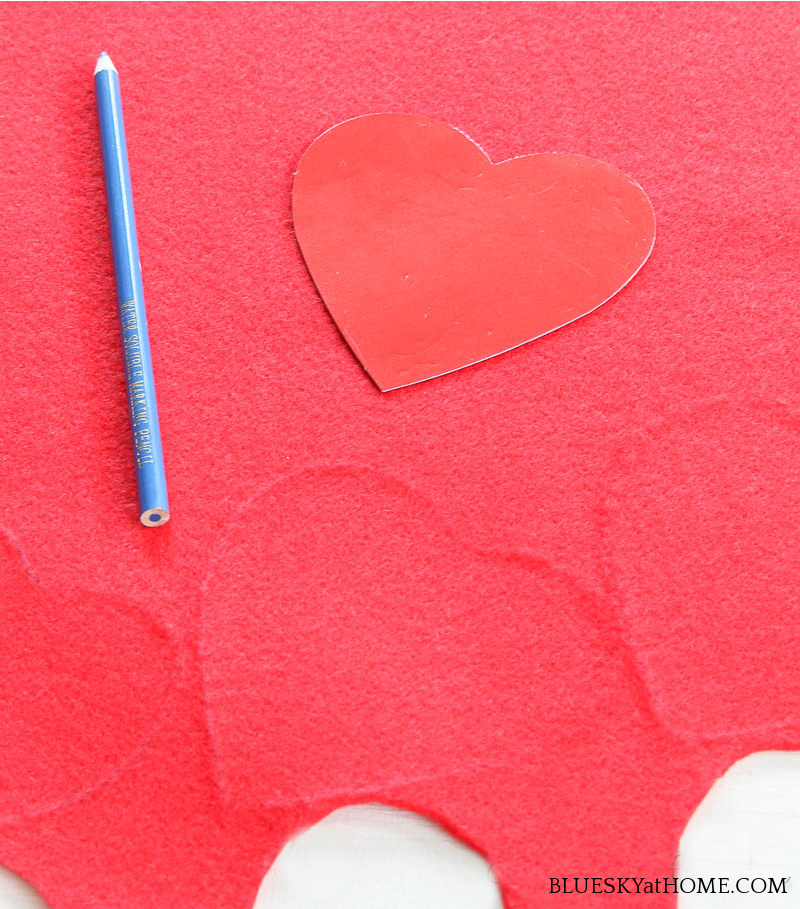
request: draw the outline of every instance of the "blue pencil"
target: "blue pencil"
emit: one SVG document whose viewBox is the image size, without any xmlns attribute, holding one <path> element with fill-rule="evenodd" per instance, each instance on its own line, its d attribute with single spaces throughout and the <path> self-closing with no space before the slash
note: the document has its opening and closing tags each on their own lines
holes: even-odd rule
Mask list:
<svg viewBox="0 0 800 909">
<path fill-rule="evenodd" d="M 108 206 L 114 267 L 137 480 L 140 520 L 146 526 L 162 526 L 170 517 L 143 291 L 118 73 L 108 54 L 103 52 L 98 59 L 94 75 Z"/>
</svg>

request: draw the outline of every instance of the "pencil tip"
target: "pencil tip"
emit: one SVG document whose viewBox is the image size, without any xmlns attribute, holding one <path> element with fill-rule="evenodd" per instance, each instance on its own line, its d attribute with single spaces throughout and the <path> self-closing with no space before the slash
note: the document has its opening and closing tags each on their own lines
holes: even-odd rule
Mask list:
<svg viewBox="0 0 800 909">
<path fill-rule="evenodd" d="M 116 69 L 109 55 L 105 51 L 100 54 L 94 72 L 95 76 L 99 72 L 107 70 L 116 72 Z"/>
</svg>

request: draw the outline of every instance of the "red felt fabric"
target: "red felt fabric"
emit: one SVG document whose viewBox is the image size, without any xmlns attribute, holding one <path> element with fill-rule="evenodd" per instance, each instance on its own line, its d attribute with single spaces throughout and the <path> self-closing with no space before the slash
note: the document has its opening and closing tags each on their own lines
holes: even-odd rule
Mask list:
<svg viewBox="0 0 800 909">
<path fill-rule="evenodd" d="M 0 224 L 3 445 L 0 674 L 0 861 L 36 884 L 56 909 L 249 908 L 263 873 L 290 835 L 341 804 L 378 799 L 429 814 L 489 856 L 509 908 L 584 905 L 589 897 L 547 896 L 549 876 L 668 875 L 687 819 L 717 775 L 753 749 L 800 747 L 798 572 L 798 254 L 797 57 L 800 11 L 795 5 L 703 4 L 353 4 L 241 5 L 4 4 L 0 9 Z M 295 243 L 290 214 L 291 177 L 304 150 L 325 129 L 352 116 L 389 110 L 432 116 L 474 136 L 493 160 L 546 151 L 587 155 L 617 166 L 646 188 L 660 230 L 652 258 L 632 283 L 599 311 L 532 344 L 461 372 L 383 396 L 365 375 L 322 306 Z M 173 518 L 162 531 L 140 527 L 137 514 L 91 73 L 103 48 L 120 68 Z"/>
</svg>

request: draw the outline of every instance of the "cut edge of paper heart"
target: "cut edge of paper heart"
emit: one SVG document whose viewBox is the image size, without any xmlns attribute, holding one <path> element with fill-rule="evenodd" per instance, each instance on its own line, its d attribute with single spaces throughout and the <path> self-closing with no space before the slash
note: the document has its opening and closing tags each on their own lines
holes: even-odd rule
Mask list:
<svg viewBox="0 0 800 909">
<path fill-rule="evenodd" d="M 651 242 L 640 264 L 620 286 L 607 297 L 593 307 L 560 324 L 523 341 L 488 355 L 426 377 L 403 383 L 384 385 L 368 365 L 359 348 L 357 340 L 339 323 L 331 312 L 317 283 L 306 257 L 296 229 L 294 230 L 295 240 L 313 284 L 330 318 L 363 369 L 382 393 L 406 388 L 446 376 L 494 359 L 549 335 L 591 314 L 622 292 L 640 272 L 651 256 L 657 238 L 657 220 L 654 206 L 642 186 L 621 169 L 591 156 L 554 151 L 514 156 L 495 162 L 480 144 L 465 131 L 444 121 L 405 112 L 384 111 L 379 113 L 361 115 L 343 120 L 326 129 L 313 140 L 302 154 L 293 175 L 292 210 L 294 206 L 294 184 L 305 160 L 317 144 L 333 131 L 356 121 L 387 117 L 404 117 L 415 120 L 426 120 L 431 123 L 449 128 L 469 141 L 484 157 L 490 166 L 496 168 L 526 158 L 554 155 L 560 157 L 582 158 L 593 163 L 598 163 L 622 175 L 628 182 L 639 190 L 648 203 L 653 221 Z M 292 221 L 294 227 L 294 215 Z"/>
<path fill-rule="evenodd" d="M 404 383 L 384 387 L 366 365 L 356 350 L 357 345 L 344 331 L 340 331 L 351 348 L 365 371 L 375 383 L 382 393 L 407 388 L 452 374 L 489 361 L 530 344 L 566 327 L 590 315 L 621 293 L 643 268 L 650 256 L 655 244 L 655 230 L 653 240 L 641 264 L 619 288 L 591 309 L 581 313 L 573 318 L 517 344 L 454 368 L 439 372 L 434 375 Z M 503 161 L 492 166 L 507 163 Z M 570 157 L 589 157 L 576 155 Z M 507 161 L 518 160 L 512 158 Z"/>
</svg>

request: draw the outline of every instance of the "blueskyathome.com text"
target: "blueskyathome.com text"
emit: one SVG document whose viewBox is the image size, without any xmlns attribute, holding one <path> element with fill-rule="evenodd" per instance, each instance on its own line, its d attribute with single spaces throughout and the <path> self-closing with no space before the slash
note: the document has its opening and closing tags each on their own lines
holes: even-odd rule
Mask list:
<svg viewBox="0 0 800 909">
<path fill-rule="evenodd" d="M 560 877 L 549 879 L 551 894 L 664 894 L 752 894 L 775 895 L 786 894 L 790 878 L 743 877 L 739 878 L 719 877 L 665 877 L 661 878 L 615 877 Z"/>
</svg>

